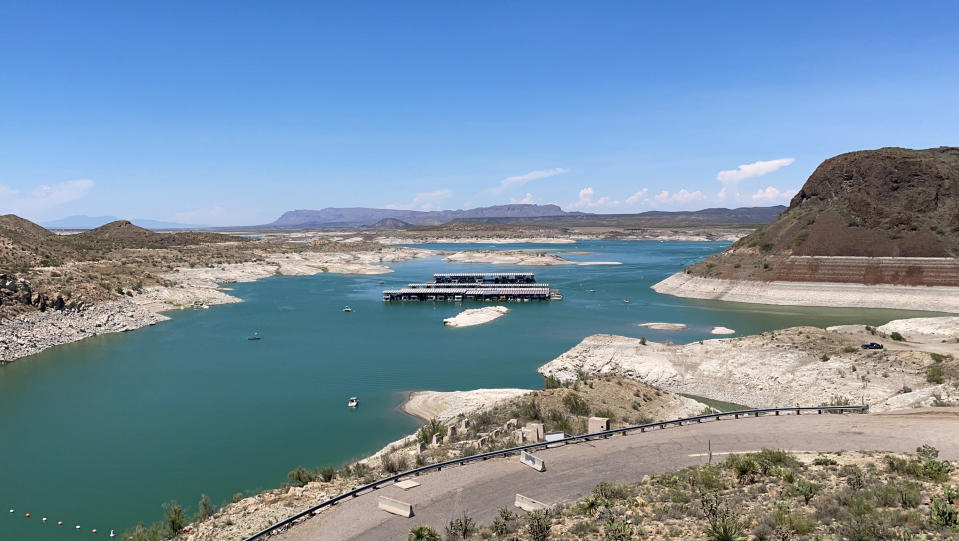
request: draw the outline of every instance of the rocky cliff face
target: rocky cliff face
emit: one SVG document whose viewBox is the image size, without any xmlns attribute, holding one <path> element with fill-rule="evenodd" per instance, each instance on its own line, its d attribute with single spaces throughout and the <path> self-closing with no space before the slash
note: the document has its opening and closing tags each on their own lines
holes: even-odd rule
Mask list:
<svg viewBox="0 0 959 541">
<path fill-rule="evenodd" d="M 738 241 L 726 251 L 690 268 L 692 274 L 711 278 L 809 281 L 809 276 L 793 276 L 792 268 L 808 271 L 808 261 L 796 261 L 795 256 L 930 258 L 959 258 L 959 147 L 940 147 L 923 150 L 892 148 L 847 153 L 826 160 L 816 169 L 779 218 Z M 905 284 L 897 276 L 908 279 L 910 285 L 926 285 L 921 267 L 902 273 L 867 272 L 862 278 L 858 269 L 850 269 L 848 281 Z M 947 280 L 951 285 L 958 277 L 950 275 Z"/>
<path fill-rule="evenodd" d="M 67 301 L 60 293 L 53 297 L 32 290 L 29 282 L 22 278 L 18 278 L 11 275 L 0 274 L 0 306 L 11 305 L 21 305 L 27 307 L 32 307 L 42 312 L 48 309 L 61 310 L 67 308 L 74 309 L 78 307 L 76 301 Z"/>
</svg>

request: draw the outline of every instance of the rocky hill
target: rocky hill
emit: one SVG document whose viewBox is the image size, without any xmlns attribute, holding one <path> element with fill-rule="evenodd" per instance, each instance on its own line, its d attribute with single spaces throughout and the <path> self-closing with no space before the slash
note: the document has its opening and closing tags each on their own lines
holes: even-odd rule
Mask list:
<svg viewBox="0 0 959 541">
<path fill-rule="evenodd" d="M 370 229 L 379 230 L 396 230 L 407 229 L 412 225 L 407 222 L 394 218 L 384 218 L 369 226 Z"/>
<path fill-rule="evenodd" d="M 951 269 L 943 276 L 941 268 L 924 276 L 926 262 L 887 259 L 883 268 L 862 261 L 801 257 L 796 256 L 915 258 L 959 258 L 959 147 L 941 147 L 923 150 L 892 148 L 847 153 L 826 160 L 816 169 L 779 218 L 738 241 L 725 251 L 689 268 L 690 274 L 714 278 L 809 281 L 838 281 L 916 285 L 954 285 L 959 279 Z M 940 262 L 950 269 L 956 265 Z"/>
</svg>

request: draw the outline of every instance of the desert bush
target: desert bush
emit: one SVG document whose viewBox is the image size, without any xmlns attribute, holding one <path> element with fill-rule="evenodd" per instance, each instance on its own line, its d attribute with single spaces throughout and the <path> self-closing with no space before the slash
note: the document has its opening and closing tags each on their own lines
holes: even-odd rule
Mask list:
<svg viewBox="0 0 959 541">
<path fill-rule="evenodd" d="M 624 484 L 614 484 L 606 482 L 602 482 L 595 486 L 593 492 L 594 495 L 606 500 L 613 501 L 620 501 L 630 498 L 633 494 L 633 488 Z"/>
<path fill-rule="evenodd" d="M 898 332 L 895 331 L 890 334 L 890 338 L 893 340 L 899 341 L 903 341 L 906 339 Z"/>
<path fill-rule="evenodd" d="M 528 535 L 532 541 L 548 541 L 552 525 L 552 518 L 548 510 L 537 510 L 529 513 L 526 518 L 526 526 Z"/>
<path fill-rule="evenodd" d="M 475 522 L 465 512 L 462 517 L 451 520 L 446 527 L 446 540 L 462 540 L 469 539 L 472 535 L 476 533 L 476 527 Z"/>
<path fill-rule="evenodd" d="M 586 416 L 590 414 L 590 407 L 586 401 L 576 393 L 571 393 L 563 398 L 563 404 L 571 414 L 582 416 Z"/>
<path fill-rule="evenodd" d="M 633 538 L 633 527 L 624 520 L 617 520 L 609 519 L 604 524 L 603 530 L 604 532 L 604 539 L 611 541 L 627 541 Z"/>
<path fill-rule="evenodd" d="M 933 498 L 930 508 L 930 520 L 934 525 L 952 528 L 959 527 L 959 515 L 955 506 L 951 505 L 944 499 L 937 496 Z"/>
<path fill-rule="evenodd" d="M 319 470 L 319 477 L 322 481 L 327 482 L 331 481 L 334 478 L 335 472 L 334 466 L 325 466 Z"/>
<path fill-rule="evenodd" d="M 184 513 L 183 508 L 174 501 L 170 501 L 163 504 L 167 528 L 170 534 L 174 537 L 178 535 L 182 532 L 186 524 L 187 520 L 186 514 Z"/>
<path fill-rule="evenodd" d="M 215 508 L 206 494 L 202 494 L 197 506 L 197 521 L 202 521 L 212 516 L 215 512 Z"/>
<path fill-rule="evenodd" d="M 297 487 L 301 487 L 316 480 L 318 476 L 315 471 L 308 470 L 301 466 L 298 467 L 288 472 L 287 476 L 289 480 L 287 484 L 288 486 Z"/>
<path fill-rule="evenodd" d="M 381 458 L 381 463 L 384 470 L 390 474 L 395 474 L 406 470 L 408 468 L 406 457 L 400 454 L 392 453 L 386 453 Z"/>
<path fill-rule="evenodd" d="M 550 389 L 559 388 L 563 387 L 562 381 L 555 377 L 556 376 L 548 375 L 543 379 L 545 379 L 544 384 L 544 389 Z"/>
<path fill-rule="evenodd" d="M 410 529 L 407 539 L 409 541 L 441 541 L 441 536 L 435 529 L 429 526 L 418 526 Z"/>
<path fill-rule="evenodd" d="M 824 456 L 820 456 L 813 460 L 813 465 L 820 466 L 832 466 L 839 464 L 834 459 Z"/>
<path fill-rule="evenodd" d="M 417 432 L 417 437 L 418 441 L 427 445 L 432 443 L 432 439 L 434 435 L 443 431 L 443 425 L 435 418 L 423 425 Z"/>
<path fill-rule="evenodd" d="M 944 376 L 943 367 L 939 364 L 935 364 L 928 367 L 926 373 L 926 381 L 930 383 L 940 384 L 944 382 Z"/>
</svg>

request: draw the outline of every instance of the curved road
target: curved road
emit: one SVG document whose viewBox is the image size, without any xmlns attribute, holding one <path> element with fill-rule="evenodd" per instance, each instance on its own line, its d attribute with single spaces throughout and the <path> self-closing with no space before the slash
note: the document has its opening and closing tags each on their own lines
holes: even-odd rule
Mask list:
<svg viewBox="0 0 959 541">
<path fill-rule="evenodd" d="M 516 456 L 459 466 L 413 478 L 422 485 L 406 491 L 392 485 L 358 496 L 297 525 L 277 537 L 287 541 L 343 540 L 351 539 L 378 540 L 404 539 L 412 526 L 427 524 L 441 530 L 448 521 L 466 512 L 480 524 L 489 523 L 503 505 L 511 508 L 516 492 L 549 504 L 576 500 L 602 481 L 637 483 L 647 474 L 656 474 L 707 462 L 707 450 L 711 446 L 715 461 L 721 461 L 727 453 L 755 451 L 765 447 L 795 451 L 884 450 L 899 452 L 911 452 L 924 443 L 938 447 L 941 457 L 952 460 L 959 459 L 959 408 L 934 408 L 881 414 L 809 414 L 721 420 L 613 437 L 603 440 L 564 446 L 535 452 L 546 464 L 546 471 L 541 473 L 521 464 Z M 381 495 L 412 503 L 415 515 L 408 519 L 377 510 L 377 497 Z"/>
</svg>

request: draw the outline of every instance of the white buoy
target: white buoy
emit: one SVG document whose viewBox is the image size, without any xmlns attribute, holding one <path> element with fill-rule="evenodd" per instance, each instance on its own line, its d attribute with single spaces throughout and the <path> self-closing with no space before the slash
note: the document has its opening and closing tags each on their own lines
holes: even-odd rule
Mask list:
<svg viewBox="0 0 959 541">
<path fill-rule="evenodd" d="M 15 511 L 16 510 L 11 508 L 9 511 L 9 513 L 13 514 Z"/>
<path fill-rule="evenodd" d="M 114 530 L 111 529 L 109 536 L 110 538 L 115 537 L 115 535 Z"/>
<path fill-rule="evenodd" d="M 81 527 L 79 526 L 81 525 L 76 525 L 75 529 L 76 527 L 76 531 L 77 530 L 79 531 Z"/>
<path fill-rule="evenodd" d="M 42 520 L 42 522 L 46 522 L 47 521 L 47 517 L 43 517 Z"/>
</svg>

